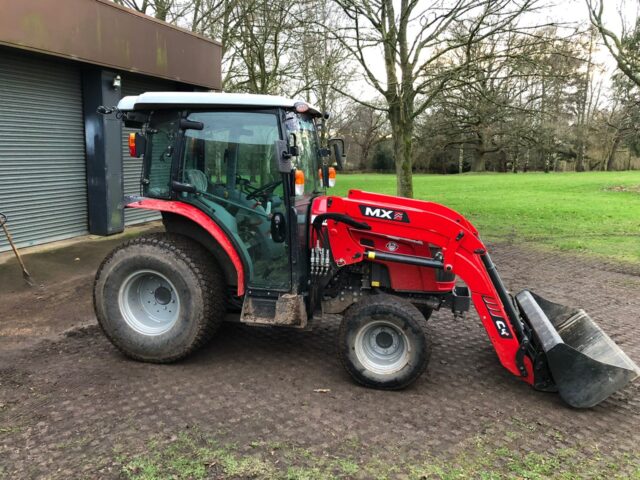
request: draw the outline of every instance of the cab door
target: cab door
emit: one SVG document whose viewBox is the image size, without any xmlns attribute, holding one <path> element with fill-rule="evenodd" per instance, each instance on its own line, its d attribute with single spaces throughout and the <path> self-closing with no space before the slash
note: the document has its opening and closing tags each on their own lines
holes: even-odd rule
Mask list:
<svg viewBox="0 0 640 480">
<path fill-rule="evenodd" d="M 179 181 L 194 187 L 195 192 L 181 193 L 182 199 L 199 207 L 220 225 L 232 239 L 245 261 L 248 271 L 248 292 L 263 291 L 276 298 L 279 292 L 289 292 L 291 288 L 291 270 L 289 236 L 286 232 L 274 239 L 272 235 L 272 220 L 278 213 L 285 219 L 287 214 L 287 201 L 283 180 L 287 177 L 279 172 L 276 141 L 282 138 L 278 111 L 238 111 L 200 111 L 189 113 L 187 120 L 202 123 L 202 129 L 188 129 L 184 131 L 181 162 L 177 174 Z"/>
</svg>

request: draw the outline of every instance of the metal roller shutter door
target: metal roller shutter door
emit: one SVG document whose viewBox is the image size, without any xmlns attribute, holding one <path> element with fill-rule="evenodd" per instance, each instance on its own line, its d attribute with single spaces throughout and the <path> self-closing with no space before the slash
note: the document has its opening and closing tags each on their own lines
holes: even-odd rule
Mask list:
<svg viewBox="0 0 640 480">
<path fill-rule="evenodd" d="M 123 171 L 124 195 L 141 195 L 141 187 L 140 183 L 142 168 L 142 159 L 134 158 L 129 155 L 128 140 L 129 133 L 137 131 L 134 129 L 130 129 L 123 126 L 122 156 L 123 160 Z M 122 96 L 136 95 L 150 91 L 158 91 L 173 90 L 173 85 L 169 82 L 136 79 L 125 76 L 123 79 L 122 92 Z M 125 209 L 125 225 L 131 225 L 161 219 L 159 213 L 133 209 Z"/>
<path fill-rule="evenodd" d="M 18 246 L 29 246 L 86 234 L 88 229 L 86 173 L 81 81 L 79 69 L 63 64 L 12 52 L 0 51 L 0 211 L 8 216 L 10 229 Z M 0 251 L 9 250 L 7 239 L 0 233 Z"/>
</svg>

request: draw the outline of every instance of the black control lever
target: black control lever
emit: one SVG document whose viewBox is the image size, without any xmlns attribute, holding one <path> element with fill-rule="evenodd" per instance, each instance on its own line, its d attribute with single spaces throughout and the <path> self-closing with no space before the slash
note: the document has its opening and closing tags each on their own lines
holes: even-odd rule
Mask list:
<svg viewBox="0 0 640 480">
<path fill-rule="evenodd" d="M 347 215 L 338 213 L 324 213 L 319 215 L 314 219 L 313 224 L 314 228 L 318 228 L 325 220 L 335 220 L 333 221 L 344 223 L 354 228 L 362 230 L 371 230 L 372 227 L 366 223 L 358 221 Z"/>
</svg>

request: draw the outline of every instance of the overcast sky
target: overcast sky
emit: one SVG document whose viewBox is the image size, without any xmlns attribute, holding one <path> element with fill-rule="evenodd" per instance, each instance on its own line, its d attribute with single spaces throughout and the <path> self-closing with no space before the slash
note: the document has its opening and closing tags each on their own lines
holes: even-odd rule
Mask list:
<svg viewBox="0 0 640 480">
<path fill-rule="evenodd" d="M 549 6 L 535 13 L 526 14 L 521 20 L 526 24 L 536 25 L 555 22 L 553 23 L 565 24 L 574 28 L 579 25 L 586 27 L 589 23 L 588 9 L 584 0 L 555 0 L 555 2 L 547 2 Z M 610 29 L 616 32 L 621 30 L 620 11 L 628 19 L 637 18 L 639 0 L 605 0 L 605 22 Z M 605 71 L 602 76 L 606 85 L 610 76 L 615 70 L 615 63 L 611 56 L 604 46 L 598 40 L 594 54 L 594 61 L 603 65 Z M 354 94 L 370 99 L 378 96 L 377 91 L 369 86 L 362 75 L 357 75 L 356 80 L 352 83 L 351 88 Z M 384 79 L 384 61 L 380 53 L 372 50 L 367 55 L 370 68 L 375 71 L 379 79 Z"/>
</svg>

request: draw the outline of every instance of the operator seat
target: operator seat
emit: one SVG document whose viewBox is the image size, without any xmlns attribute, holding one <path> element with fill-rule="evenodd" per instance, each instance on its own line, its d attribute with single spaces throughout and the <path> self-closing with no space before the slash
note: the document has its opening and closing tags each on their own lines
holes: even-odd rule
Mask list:
<svg viewBox="0 0 640 480">
<path fill-rule="evenodd" d="M 219 221 L 231 232 L 236 235 L 238 234 L 237 223 L 235 217 L 229 213 L 224 206 L 202 195 L 198 196 L 198 200 L 215 211 L 214 217 Z M 205 173 L 196 169 L 189 169 L 185 171 L 186 178 L 189 183 L 195 187 L 198 193 L 208 193 L 208 181 Z"/>
<path fill-rule="evenodd" d="M 187 169 L 186 172 L 186 176 L 189 183 L 195 187 L 198 192 L 207 192 L 208 182 L 207 178 L 205 173 L 199 170 L 195 169 Z"/>
<path fill-rule="evenodd" d="M 237 224 L 235 217 L 229 213 L 227 209 L 221 204 L 203 195 L 199 195 L 197 200 L 213 211 L 211 215 L 217 223 L 221 223 L 234 239 L 235 243 L 244 259 L 249 271 L 249 278 L 252 278 L 253 270 L 253 264 L 247 248 L 238 233 Z M 185 174 L 186 180 L 195 187 L 198 193 L 207 193 L 208 185 L 208 181 L 205 173 L 196 169 L 186 169 Z"/>
</svg>

